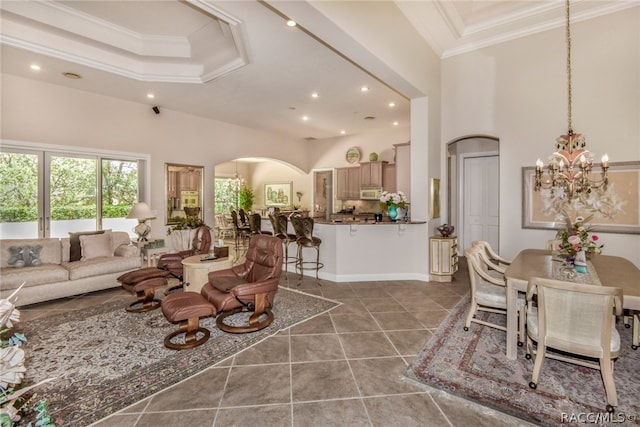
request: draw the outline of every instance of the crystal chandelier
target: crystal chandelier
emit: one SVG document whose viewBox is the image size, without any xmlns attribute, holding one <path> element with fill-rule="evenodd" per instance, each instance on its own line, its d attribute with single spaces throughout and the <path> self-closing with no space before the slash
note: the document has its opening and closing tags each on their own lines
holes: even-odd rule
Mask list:
<svg viewBox="0 0 640 427">
<path fill-rule="evenodd" d="M 536 162 L 535 190 L 550 189 L 552 195 L 559 196 L 569 202 L 577 198 L 586 200 L 593 189 L 607 190 L 608 181 L 608 154 L 602 155 L 601 172 L 599 176 L 591 173 L 594 167 L 593 154 L 586 149 L 586 142 L 582 134 L 574 133 L 572 126 L 572 92 L 571 69 L 571 44 L 570 21 L 570 0 L 566 0 L 566 7 L 567 72 L 568 90 L 568 133 L 557 138 L 556 151 L 551 155 L 547 172 L 543 168 L 543 163 L 539 158 Z"/>
</svg>

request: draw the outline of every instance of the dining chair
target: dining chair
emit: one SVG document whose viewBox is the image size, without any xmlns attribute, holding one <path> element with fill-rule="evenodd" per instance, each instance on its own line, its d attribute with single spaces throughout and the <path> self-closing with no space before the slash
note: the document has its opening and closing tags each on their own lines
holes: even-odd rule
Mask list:
<svg viewBox="0 0 640 427">
<path fill-rule="evenodd" d="M 224 239 L 225 237 L 234 236 L 234 228 L 227 220 L 224 214 L 219 213 L 215 215 L 215 226 L 216 234 L 218 239 Z"/>
<path fill-rule="evenodd" d="M 507 302 L 506 297 L 506 285 L 503 275 L 504 271 L 497 265 L 492 263 L 486 254 L 485 249 L 478 245 L 465 249 L 465 255 L 469 267 L 471 304 L 463 330 L 468 331 L 472 322 L 506 331 L 506 326 L 501 325 L 481 319 L 477 316 L 479 311 L 502 314 L 506 315 Z M 525 297 L 518 297 L 518 306 L 519 332 L 520 339 L 517 345 L 522 346 L 525 340 Z M 489 275 L 489 270 L 494 272 Z M 502 277 L 497 277 L 498 273 Z"/>
<path fill-rule="evenodd" d="M 484 251 L 488 258 L 492 260 L 496 264 L 501 267 L 504 273 L 504 269 L 512 263 L 512 260 L 502 257 L 493 250 L 489 242 L 485 241 L 473 241 L 471 246 L 476 246 L 480 247 Z"/>
<path fill-rule="evenodd" d="M 620 336 L 615 327 L 615 315 L 622 315 L 622 289 L 615 287 L 585 284 L 534 277 L 529 280 L 527 291 L 527 358 L 531 359 L 531 354 L 535 351 L 535 357 L 530 387 L 536 390 L 545 357 L 596 369 L 600 369 L 607 397 L 607 411 L 612 413 L 617 404 L 617 396 L 613 374 L 613 361 L 620 353 Z M 585 359 L 584 357 L 598 359 L 598 364 Z M 537 308 L 533 298 L 537 293 Z M 560 352 L 548 351 L 549 348 Z M 534 351 L 533 342 L 537 343 Z"/>
</svg>

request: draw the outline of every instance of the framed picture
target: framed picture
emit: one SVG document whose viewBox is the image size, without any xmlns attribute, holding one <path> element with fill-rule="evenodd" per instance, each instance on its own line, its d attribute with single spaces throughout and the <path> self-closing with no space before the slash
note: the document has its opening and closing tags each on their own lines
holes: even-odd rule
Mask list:
<svg viewBox="0 0 640 427">
<path fill-rule="evenodd" d="M 432 178 L 430 182 L 430 206 L 431 218 L 435 219 L 436 218 L 440 218 L 440 179 L 436 178 Z"/>
<path fill-rule="evenodd" d="M 264 191 L 265 202 L 265 206 L 278 206 L 276 207 L 290 206 L 292 203 L 292 182 L 275 182 L 273 183 L 266 183 Z"/>
<path fill-rule="evenodd" d="M 594 214 L 589 223 L 595 231 L 614 233 L 635 234 L 640 234 L 640 162 L 616 162 L 610 164 L 608 175 L 609 180 L 608 191 L 611 203 L 618 208 L 618 212 L 611 218 L 587 210 L 575 213 L 584 217 Z M 535 167 L 523 167 L 522 171 L 523 179 L 522 228 L 555 230 L 565 228 L 566 225 L 561 215 L 549 206 L 549 198 L 550 190 L 535 191 Z"/>
</svg>

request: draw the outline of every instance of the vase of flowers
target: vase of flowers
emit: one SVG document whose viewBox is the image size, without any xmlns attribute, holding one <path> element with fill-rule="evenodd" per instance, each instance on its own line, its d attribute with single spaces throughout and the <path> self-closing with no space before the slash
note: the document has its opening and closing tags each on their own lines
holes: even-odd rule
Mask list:
<svg viewBox="0 0 640 427">
<path fill-rule="evenodd" d="M 396 221 L 398 214 L 398 208 L 405 208 L 407 201 L 407 197 L 401 190 L 396 193 L 383 191 L 379 200 L 381 209 L 388 209 L 388 214 L 391 221 Z"/>
<path fill-rule="evenodd" d="M 558 231 L 556 238 L 560 243 L 558 248 L 559 252 L 563 254 L 570 260 L 574 260 L 576 256 L 579 252 L 584 252 L 587 257 L 601 252 L 602 244 L 598 243 L 599 237 L 594 234 L 590 234 L 591 228 L 586 222 L 592 217 L 585 218 L 578 216 L 573 220 L 567 219 L 567 228 Z"/>
</svg>

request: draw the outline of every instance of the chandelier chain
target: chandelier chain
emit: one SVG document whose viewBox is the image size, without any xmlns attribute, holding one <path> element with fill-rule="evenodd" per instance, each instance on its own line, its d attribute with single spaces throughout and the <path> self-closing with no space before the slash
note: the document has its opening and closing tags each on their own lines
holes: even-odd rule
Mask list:
<svg viewBox="0 0 640 427">
<path fill-rule="evenodd" d="M 571 41 L 570 18 L 570 0 L 566 0 L 566 31 L 567 53 L 567 66 L 566 66 L 568 89 L 568 101 L 567 105 L 568 109 L 568 129 L 569 133 L 573 133 L 572 120 L 572 78 L 571 55 Z"/>
</svg>

